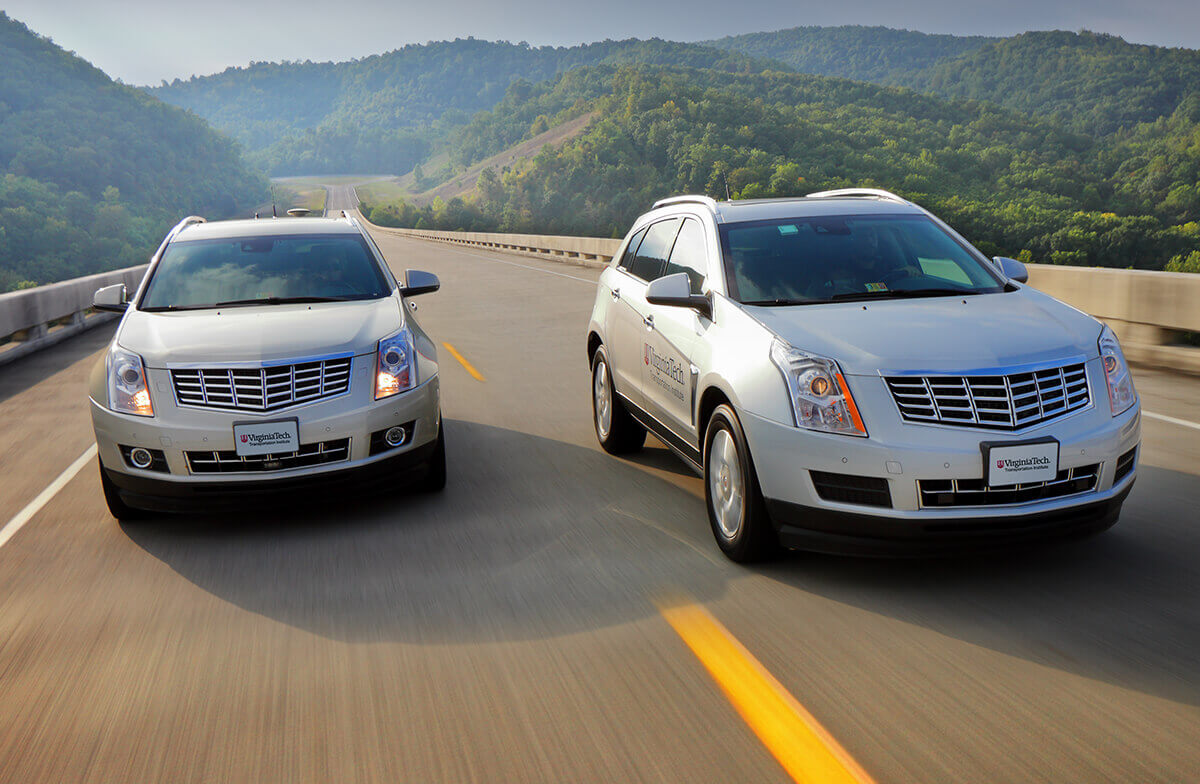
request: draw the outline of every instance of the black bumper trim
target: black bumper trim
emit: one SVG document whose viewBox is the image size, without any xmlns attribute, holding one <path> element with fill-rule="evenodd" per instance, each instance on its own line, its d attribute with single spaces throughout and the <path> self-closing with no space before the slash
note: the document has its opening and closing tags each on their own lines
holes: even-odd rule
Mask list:
<svg viewBox="0 0 1200 784">
<path fill-rule="evenodd" d="M 1122 505 L 1133 485 L 1131 481 L 1128 486 L 1110 499 L 1067 508 L 1014 517 L 939 517 L 914 520 L 817 508 L 773 499 L 766 499 L 767 508 L 782 544 L 799 549 L 834 554 L 885 557 L 921 557 L 1018 549 L 1035 543 L 1084 537 L 1108 529 L 1117 522 Z"/>
<path fill-rule="evenodd" d="M 236 509 L 253 508 L 295 500 L 301 502 L 320 497 L 329 498 L 330 488 L 361 490 L 369 490 L 387 486 L 401 487 L 424 477 L 424 473 L 419 471 L 405 477 L 404 471 L 423 467 L 435 449 L 436 440 L 374 463 L 321 473 L 284 477 L 266 474 L 260 479 L 232 482 L 172 482 L 117 472 L 104 467 L 104 472 L 118 489 L 121 499 L 130 506 L 151 511 L 200 513 Z"/>
</svg>

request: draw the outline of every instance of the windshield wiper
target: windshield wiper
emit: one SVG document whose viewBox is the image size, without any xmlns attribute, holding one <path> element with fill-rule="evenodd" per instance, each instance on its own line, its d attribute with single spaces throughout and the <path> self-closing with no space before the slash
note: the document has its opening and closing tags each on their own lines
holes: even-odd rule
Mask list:
<svg viewBox="0 0 1200 784">
<path fill-rule="evenodd" d="M 828 301 L 847 301 L 871 299 L 906 298 L 976 295 L 981 292 L 967 289 L 943 288 L 926 288 L 924 289 L 907 289 L 866 292 L 846 292 L 832 295 Z"/>
<path fill-rule="evenodd" d="M 353 298 L 345 297 L 303 296 L 296 297 L 264 297 L 248 299 L 223 301 L 215 303 L 207 307 L 219 307 L 290 304 L 305 303 L 334 302 L 348 301 Z"/>
<path fill-rule="evenodd" d="M 773 299 L 768 299 L 744 301 L 740 304 L 751 306 L 785 306 L 815 304 L 825 301 L 817 299 L 800 299 L 777 298 Z"/>
</svg>

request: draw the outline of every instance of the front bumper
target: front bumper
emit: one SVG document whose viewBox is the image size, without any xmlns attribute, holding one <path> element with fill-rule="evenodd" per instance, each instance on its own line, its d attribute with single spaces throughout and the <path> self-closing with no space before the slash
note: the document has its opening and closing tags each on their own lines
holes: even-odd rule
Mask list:
<svg viewBox="0 0 1200 784">
<path fill-rule="evenodd" d="M 116 413 L 92 399 L 91 410 L 101 465 L 129 504 L 143 508 L 158 509 L 194 508 L 195 500 L 245 499 L 258 494 L 292 491 L 326 480 L 340 483 L 357 472 L 365 479 L 387 465 L 386 473 L 397 479 L 396 471 L 422 463 L 433 449 L 438 433 L 440 414 L 439 380 L 436 374 L 412 390 L 375 402 L 369 384 L 358 384 L 351 394 L 265 415 L 177 406 L 169 396 L 161 395 L 155 399 L 155 417 L 145 418 Z M 193 473 L 186 453 L 234 452 L 233 422 L 297 418 L 301 446 L 350 440 L 346 457 L 335 462 L 269 471 Z M 371 435 L 393 426 L 411 424 L 411 435 L 401 446 L 371 455 Z M 121 447 L 142 447 L 163 452 L 167 471 L 134 468 L 122 453 Z M 150 379 L 153 384 L 155 371 L 150 370 Z"/>
<path fill-rule="evenodd" d="M 741 417 L 760 484 L 781 539 L 793 546 L 825 551 L 887 554 L 908 545 L 928 544 L 935 551 L 940 541 L 950 548 L 973 541 L 1015 541 L 1102 529 L 1113 524 L 1136 475 L 1136 466 L 1116 480 L 1117 460 L 1140 443 L 1140 404 L 1117 417 L 1110 416 L 1105 399 L 1103 404 L 1019 433 L 1000 433 L 972 428 L 904 423 L 895 415 L 890 418 L 881 414 L 868 421 L 869 439 L 811 432 L 748 413 Z M 1089 491 L 1024 503 L 922 507 L 918 482 L 928 480 L 977 480 L 985 474 L 980 442 L 1018 441 L 1048 436 L 1059 440 L 1059 469 L 1077 469 L 1100 464 L 1095 486 Z M 812 471 L 883 480 L 890 495 L 890 505 L 867 505 L 822 499 L 811 475 Z"/>
</svg>

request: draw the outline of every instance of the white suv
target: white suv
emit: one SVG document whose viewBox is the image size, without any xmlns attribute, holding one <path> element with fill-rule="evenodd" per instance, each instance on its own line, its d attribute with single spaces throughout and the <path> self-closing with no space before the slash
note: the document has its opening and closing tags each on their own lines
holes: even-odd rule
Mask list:
<svg viewBox="0 0 1200 784">
<path fill-rule="evenodd" d="M 409 269 L 402 284 L 395 280 L 371 238 L 352 217 L 298 218 L 208 222 L 192 216 L 174 227 L 157 251 L 134 299 L 127 301 L 123 284 L 96 291 L 95 307 L 124 314 L 107 353 L 94 368 L 90 382 L 91 411 L 99 453 L 102 487 L 111 513 L 120 520 L 141 516 L 145 510 L 180 511 L 249 504 L 370 479 L 440 491 L 446 478 L 436 349 L 414 318 L 409 297 L 439 289 L 435 275 Z"/>
<path fill-rule="evenodd" d="M 1133 383 L 1115 335 L 1097 320 L 1025 285 L 1027 270 L 1013 259 L 988 259 L 927 210 L 883 190 L 849 189 L 790 199 L 720 202 L 696 195 L 665 199 L 636 221 L 612 263 L 602 274 L 588 332 L 595 430 L 602 446 L 614 455 L 638 450 L 648 429 L 704 478 L 708 515 L 719 547 L 735 561 L 761 557 L 780 545 L 820 551 L 879 555 L 947 552 L 1087 534 L 1112 526 L 1134 481 L 1141 417 Z"/>
</svg>

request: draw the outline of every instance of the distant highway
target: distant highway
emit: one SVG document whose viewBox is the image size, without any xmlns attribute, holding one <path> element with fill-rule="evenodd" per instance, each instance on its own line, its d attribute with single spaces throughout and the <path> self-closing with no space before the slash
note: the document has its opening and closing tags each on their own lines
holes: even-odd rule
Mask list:
<svg viewBox="0 0 1200 784">
<path fill-rule="evenodd" d="M 445 346 L 440 357 L 451 475 L 444 495 L 335 498 L 330 506 L 253 515 L 170 517 L 119 526 L 104 509 L 94 460 L 63 484 L 0 551 L 0 782 L 101 781 L 341 782 L 790 781 L 788 771 L 763 738 L 772 728 L 737 706 L 718 676 L 729 660 L 706 663 L 678 608 L 705 612 L 786 697 L 815 720 L 867 777 L 879 782 L 1176 782 L 1196 780 L 1200 755 L 1200 432 L 1200 379 L 1146 372 L 1135 375 L 1148 416 L 1140 475 L 1118 527 L 1098 538 L 1023 555 L 933 562 L 876 561 L 796 554 L 745 569 L 722 558 L 705 522 L 702 483 L 656 442 L 628 461 L 602 454 L 593 437 L 583 341 L 597 270 L 404 238 L 381 230 L 374 234 L 395 271 L 417 267 L 440 275 L 443 290 L 417 300 L 422 325 Z M 0 525 L 17 515 L 91 446 L 84 379 L 112 331 L 105 327 L 21 360 L 0 372 Z M 351 188 L 331 188 L 329 210 L 354 207 Z"/>
</svg>

